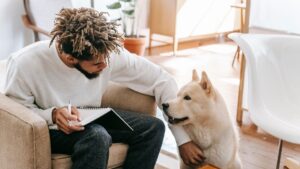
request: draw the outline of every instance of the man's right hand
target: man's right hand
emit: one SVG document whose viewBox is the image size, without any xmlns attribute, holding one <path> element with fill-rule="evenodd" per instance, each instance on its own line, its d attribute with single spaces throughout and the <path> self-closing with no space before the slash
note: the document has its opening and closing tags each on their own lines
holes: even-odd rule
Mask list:
<svg viewBox="0 0 300 169">
<path fill-rule="evenodd" d="M 70 134 L 76 131 L 80 131 L 84 130 L 84 127 L 81 125 L 71 125 L 70 126 L 69 121 L 80 121 L 80 115 L 77 109 L 74 107 L 71 108 L 71 115 L 68 111 L 66 107 L 61 107 L 63 108 L 55 108 L 52 112 L 52 119 L 54 124 L 57 124 L 59 130 L 63 131 L 66 134 Z"/>
<path fill-rule="evenodd" d="M 199 146 L 194 143 L 195 142 L 189 141 L 191 142 L 188 142 L 179 146 L 179 152 L 182 159 L 185 164 L 189 166 L 197 166 L 203 163 L 205 159 L 204 155 Z"/>
</svg>

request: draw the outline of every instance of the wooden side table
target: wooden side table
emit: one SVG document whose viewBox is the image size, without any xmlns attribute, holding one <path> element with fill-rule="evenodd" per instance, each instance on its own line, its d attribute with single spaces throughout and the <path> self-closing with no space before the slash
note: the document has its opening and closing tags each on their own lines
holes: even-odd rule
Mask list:
<svg viewBox="0 0 300 169">
<path fill-rule="evenodd" d="M 166 43 L 170 43 L 168 42 L 163 40 L 163 41 L 156 39 L 154 39 L 153 34 L 163 35 L 168 37 L 172 37 L 173 54 L 176 55 L 176 54 L 178 47 L 177 27 L 178 13 L 180 8 L 186 0 L 151 0 L 150 3 L 150 19 L 149 24 L 150 30 L 149 49 L 151 50 L 153 40 L 160 42 Z"/>
</svg>

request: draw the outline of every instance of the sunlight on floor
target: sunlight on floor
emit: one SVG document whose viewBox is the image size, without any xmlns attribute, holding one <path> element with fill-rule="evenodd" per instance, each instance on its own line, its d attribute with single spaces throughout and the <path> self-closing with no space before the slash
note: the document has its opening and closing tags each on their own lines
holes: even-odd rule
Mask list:
<svg viewBox="0 0 300 169">
<path fill-rule="evenodd" d="M 224 82 L 229 84 L 238 86 L 239 84 L 239 80 L 236 78 L 220 78 L 220 80 Z"/>
</svg>

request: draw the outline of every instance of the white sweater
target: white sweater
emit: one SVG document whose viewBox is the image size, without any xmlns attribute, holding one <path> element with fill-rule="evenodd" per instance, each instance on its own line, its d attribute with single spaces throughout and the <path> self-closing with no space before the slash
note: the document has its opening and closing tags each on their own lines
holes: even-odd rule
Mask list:
<svg viewBox="0 0 300 169">
<path fill-rule="evenodd" d="M 172 77 L 158 66 L 150 62 L 142 57 L 138 57 L 125 50 L 121 50 L 120 54 L 111 54 L 110 59 L 110 64 L 101 73 L 97 78 L 91 80 L 86 78 L 83 74 L 76 69 L 66 66 L 59 57 L 54 44 L 49 48 L 49 41 L 43 41 L 32 44 L 15 53 L 9 58 L 7 66 L 7 74 L 4 91 L 7 96 L 31 109 L 45 119 L 49 125 L 52 124 L 52 111 L 54 107 L 59 107 L 66 106 L 71 98 L 73 105 L 79 106 L 92 105 L 100 105 L 103 94 L 110 80 L 124 85 L 134 90 L 144 94 L 155 96 L 157 103 L 160 108 L 163 103 L 175 98 L 178 90 L 176 83 Z M 182 127 L 176 126 L 169 126 L 174 135 L 178 146 L 191 140 Z"/>
</svg>

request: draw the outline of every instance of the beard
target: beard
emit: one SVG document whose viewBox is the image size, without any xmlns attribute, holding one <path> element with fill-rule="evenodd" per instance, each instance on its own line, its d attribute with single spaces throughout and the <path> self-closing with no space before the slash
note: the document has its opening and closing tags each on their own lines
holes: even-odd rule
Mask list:
<svg viewBox="0 0 300 169">
<path fill-rule="evenodd" d="M 79 63 L 78 63 L 74 65 L 74 67 L 89 79 L 93 79 L 99 76 L 100 73 L 90 73 L 85 70 L 81 67 Z"/>
</svg>

